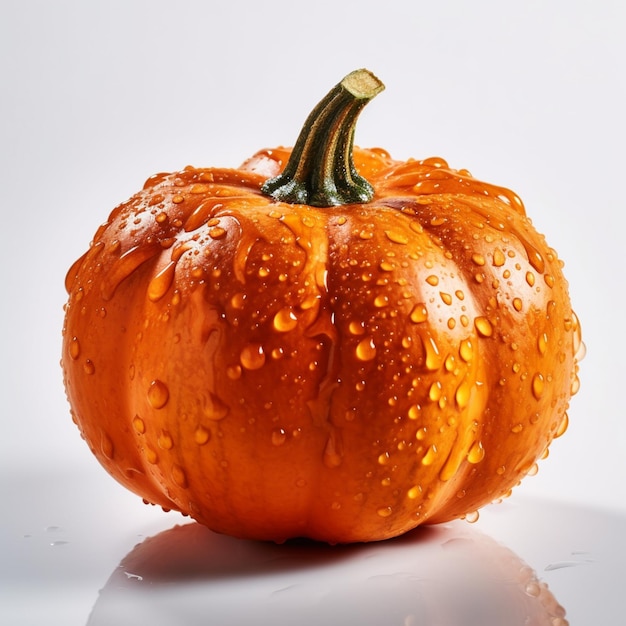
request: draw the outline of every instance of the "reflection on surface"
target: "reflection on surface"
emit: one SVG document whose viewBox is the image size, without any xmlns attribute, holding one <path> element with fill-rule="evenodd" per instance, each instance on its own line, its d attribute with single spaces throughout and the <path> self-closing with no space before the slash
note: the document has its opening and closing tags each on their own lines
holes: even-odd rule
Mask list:
<svg viewBox="0 0 626 626">
<path fill-rule="evenodd" d="M 515 553 L 462 523 L 421 529 L 398 539 L 376 544 L 331 547 L 311 542 L 295 542 L 282 545 L 244 541 L 218 535 L 195 523 L 176 527 L 141 542 L 123 560 L 100 593 L 87 626 L 123 626 L 127 624 L 176 625 L 248 625 L 276 624 L 305 625 L 448 626 L 566 626 L 565 613 L 546 585 Z"/>
</svg>

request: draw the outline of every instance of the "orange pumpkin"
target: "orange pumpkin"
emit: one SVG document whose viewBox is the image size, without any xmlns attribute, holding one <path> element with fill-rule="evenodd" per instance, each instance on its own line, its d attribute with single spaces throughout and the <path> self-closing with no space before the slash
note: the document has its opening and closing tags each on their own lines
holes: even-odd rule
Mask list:
<svg viewBox="0 0 626 626">
<path fill-rule="evenodd" d="M 479 507 L 504 496 L 546 455 L 549 443 L 566 429 L 569 398 L 577 390 L 581 336 L 557 254 L 533 228 L 518 197 L 508 190 L 475 180 L 467 171 L 450 169 L 442 159 L 395 161 L 384 151 L 353 148 L 354 125 L 361 108 L 384 87 L 371 73 L 361 69 L 344 78 L 312 112 L 294 148 L 260 151 L 239 169 L 195 168 L 151 177 L 140 192 L 114 210 L 69 273 L 62 360 L 66 389 L 75 422 L 100 463 L 120 482 L 147 501 L 182 512 L 217 531 L 237 536 L 281 541 L 300 535 L 333 543 L 378 540 L 398 535 L 420 524 L 473 516 Z"/>
</svg>

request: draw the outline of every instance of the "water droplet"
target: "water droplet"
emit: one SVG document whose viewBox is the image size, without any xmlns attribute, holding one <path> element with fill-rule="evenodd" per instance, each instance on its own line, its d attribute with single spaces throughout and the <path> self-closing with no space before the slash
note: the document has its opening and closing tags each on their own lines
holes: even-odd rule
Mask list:
<svg viewBox="0 0 626 626">
<path fill-rule="evenodd" d="M 542 333 L 538 338 L 537 343 L 537 347 L 540 354 L 543 355 L 546 353 L 548 344 L 548 336 L 546 333 Z"/>
<path fill-rule="evenodd" d="M 292 308 L 289 307 L 281 309 L 274 317 L 273 322 L 274 329 L 280 332 L 287 332 L 296 328 L 298 321 L 296 316 Z"/>
<path fill-rule="evenodd" d="M 173 440 L 171 436 L 168 431 L 162 430 L 160 434 L 157 439 L 157 443 L 160 448 L 164 450 L 170 450 L 173 446 Z"/>
<path fill-rule="evenodd" d="M 490 322 L 487 318 L 483 316 L 475 317 L 474 324 L 476 329 L 479 335 L 483 337 L 491 337 L 493 333 L 493 328 Z"/>
<path fill-rule="evenodd" d="M 363 338 L 359 343 L 356 348 L 356 355 L 359 360 L 364 361 L 370 361 L 374 359 L 376 355 L 376 347 L 374 343 L 372 338 Z"/>
<path fill-rule="evenodd" d="M 147 462 L 154 465 L 158 462 L 158 456 L 156 452 L 152 448 L 148 447 L 146 447 L 144 451 L 146 458 Z"/>
<path fill-rule="evenodd" d="M 240 354 L 240 360 L 243 367 L 249 370 L 256 370 L 261 368 L 265 364 L 266 356 L 263 348 L 261 344 L 249 344 L 248 346 L 244 347 Z"/>
<path fill-rule="evenodd" d="M 285 430 L 281 428 L 277 428 L 272 431 L 271 437 L 271 441 L 274 446 L 281 446 L 285 443 L 287 436 Z"/>
<path fill-rule="evenodd" d="M 449 294 L 444 292 L 440 292 L 440 296 L 443 302 L 447 305 L 451 305 L 452 303 L 452 296 Z"/>
<path fill-rule="evenodd" d="M 461 410 L 465 409 L 468 405 L 470 400 L 471 394 L 471 384 L 465 379 L 458 387 L 455 394 L 455 400 L 459 409 Z"/>
<path fill-rule="evenodd" d="M 515 297 L 512 301 L 513 308 L 518 312 L 522 312 L 521 311 L 523 307 L 523 303 L 521 299 L 519 297 Z"/>
<path fill-rule="evenodd" d="M 500 267 L 504 265 L 506 260 L 506 258 L 504 254 L 500 248 L 495 248 L 493 255 L 493 265 L 496 267 Z"/>
<path fill-rule="evenodd" d="M 167 293 L 173 282 L 175 274 L 176 266 L 175 262 L 169 262 L 164 268 L 153 277 L 148 286 L 147 296 L 150 301 L 155 302 L 159 300 Z"/>
<path fill-rule="evenodd" d="M 467 513 L 464 517 L 465 520 L 469 523 L 474 523 L 478 521 L 479 517 L 479 512 L 477 511 L 472 511 L 474 512 Z"/>
<path fill-rule="evenodd" d="M 539 251 L 531 245 L 523 241 L 523 244 L 527 254 L 530 265 L 538 272 L 541 274 L 544 272 L 545 267 L 545 263 L 543 258 Z"/>
<path fill-rule="evenodd" d="M 343 458 L 342 442 L 337 432 L 333 429 L 330 433 L 327 440 L 323 455 L 323 461 L 325 466 L 332 469 L 341 465 Z"/>
<path fill-rule="evenodd" d="M 231 365 L 233 366 L 228 366 L 226 369 L 227 376 L 232 380 L 236 380 L 240 378 L 241 377 L 242 369 L 240 365 Z"/>
<path fill-rule="evenodd" d="M 512 433 L 517 434 L 523 431 L 523 424 L 519 423 L 518 423 L 512 427 L 511 430 Z"/>
<path fill-rule="evenodd" d="M 110 437 L 103 431 L 101 434 L 101 448 L 102 452 L 107 459 L 112 460 L 114 456 L 114 446 L 112 441 Z"/>
<path fill-rule="evenodd" d="M 485 456 L 485 451 L 483 447 L 482 442 L 478 441 L 471 446 L 469 451 L 467 457 L 468 462 L 472 464 L 476 464 L 483 460 Z"/>
<path fill-rule="evenodd" d="M 557 438 L 563 435 L 566 431 L 569 425 L 569 418 L 567 413 L 564 413 L 564 414 L 555 433 L 554 437 Z"/>
<path fill-rule="evenodd" d="M 187 479 L 186 475 L 183 469 L 179 465 L 173 464 L 171 473 L 172 477 L 175 484 L 182 488 L 186 488 L 188 486 Z"/>
<path fill-rule="evenodd" d="M 429 399 L 434 402 L 436 402 L 441 398 L 442 394 L 442 384 L 438 381 L 436 381 L 431 384 L 429 391 Z"/>
<path fill-rule="evenodd" d="M 421 323 L 425 321 L 428 317 L 428 312 L 425 305 L 423 303 L 419 303 L 414 306 L 410 313 L 410 320 L 415 323 Z"/>
<path fill-rule="evenodd" d="M 210 441 L 211 437 L 211 431 L 200 424 L 196 429 L 194 433 L 194 440 L 196 444 L 200 445 L 204 445 Z"/>
<path fill-rule="evenodd" d="M 93 375 L 95 372 L 95 366 L 93 362 L 89 359 L 86 359 L 83 366 L 84 372 L 88 375 Z"/>
<path fill-rule="evenodd" d="M 476 265 L 480 266 L 484 266 L 485 264 L 485 259 L 483 255 L 476 253 L 472 255 L 472 260 Z"/>
<path fill-rule="evenodd" d="M 405 234 L 387 230 L 385 234 L 390 241 L 394 243 L 405 245 L 409 242 L 409 238 Z"/>
<path fill-rule="evenodd" d="M 143 419 L 137 415 L 132 420 L 133 427 L 138 434 L 144 434 L 146 429 L 145 428 L 145 423 Z"/>
<path fill-rule="evenodd" d="M 421 408 L 419 405 L 413 405 L 409 408 L 408 413 L 408 415 L 409 419 L 413 420 L 417 420 L 420 416 Z"/>
<path fill-rule="evenodd" d="M 224 228 L 219 226 L 215 226 L 209 230 L 209 235 L 212 239 L 216 240 L 224 238 L 226 236 L 227 232 Z"/>
<path fill-rule="evenodd" d="M 116 260 L 108 272 L 101 285 L 101 292 L 103 299 L 107 301 L 111 299 L 120 284 L 145 262 L 151 258 L 162 249 L 157 241 L 152 244 L 140 244 L 129 249 Z"/>
<path fill-rule="evenodd" d="M 389 298 L 387 295 L 381 294 L 374 299 L 374 306 L 378 308 L 382 308 L 388 306 L 389 302 Z"/>
<path fill-rule="evenodd" d="M 353 335 L 359 336 L 364 334 L 365 328 L 363 322 L 356 321 L 352 320 L 349 324 L 348 328 L 349 332 Z"/>
<path fill-rule="evenodd" d="M 385 518 L 390 516 L 392 513 L 392 507 L 388 506 L 384 507 L 382 507 L 377 510 L 377 514 L 381 517 Z"/>
<path fill-rule="evenodd" d="M 407 493 L 407 497 L 412 500 L 416 499 L 420 496 L 422 492 L 422 488 L 417 485 L 410 488 Z"/>
<path fill-rule="evenodd" d="M 70 357 L 74 360 L 78 359 L 80 355 L 80 344 L 77 337 L 73 337 L 69 344 L 69 351 Z"/>
<path fill-rule="evenodd" d="M 166 405 L 169 399 L 169 391 L 167 386 L 161 381 L 156 379 L 151 382 L 147 395 L 150 405 L 155 409 L 161 409 Z"/>
<path fill-rule="evenodd" d="M 435 445 L 431 445 L 427 450 L 421 461 L 422 465 L 428 466 L 433 463 L 437 455 L 437 449 Z"/>
<path fill-rule="evenodd" d="M 205 417 L 213 421 L 219 421 L 225 418 L 228 414 L 230 410 L 229 408 L 216 394 L 209 392 L 207 396 L 203 396 L 203 413 Z"/>
<path fill-rule="evenodd" d="M 429 275 L 425 280 L 427 281 L 426 282 L 432 286 L 437 286 L 439 283 L 439 278 L 435 275 Z"/>
<path fill-rule="evenodd" d="M 545 385 L 545 381 L 543 376 L 541 373 L 537 373 L 533 376 L 532 383 L 532 392 L 534 397 L 538 400 L 540 399 L 543 393 Z"/>
<path fill-rule="evenodd" d="M 459 349 L 459 353 L 462 359 L 467 363 L 471 362 L 473 355 L 473 346 L 470 340 L 468 339 L 461 342 Z"/>
<path fill-rule="evenodd" d="M 415 436 L 418 441 L 423 441 L 425 438 L 427 433 L 427 429 L 428 428 L 425 427 L 418 429 Z"/>
<path fill-rule="evenodd" d="M 443 359 L 439 352 L 439 349 L 433 337 L 428 337 L 423 343 L 426 357 L 425 362 L 426 369 L 430 371 L 436 371 L 441 367 Z"/>
<path fill-rule="evenodd" d="M 386 465 L 388 464 L 390 460 L 390 456 L 388 452 L 384 452 L 378 456 L 378 463 L 381 465 Z"/>
</svg>

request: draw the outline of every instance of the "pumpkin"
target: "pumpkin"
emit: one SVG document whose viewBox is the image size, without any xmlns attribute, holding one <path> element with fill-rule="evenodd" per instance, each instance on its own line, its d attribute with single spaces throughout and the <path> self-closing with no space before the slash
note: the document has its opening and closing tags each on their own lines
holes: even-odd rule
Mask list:
<svg viewBox="0 0 626 626">
<path fill-rule="evenodd" d="M 566 430 L 568 402 L 578 387 L 578 361 L 582 353 L 580 327 L 570 301 L 560 259 L 531 225 L 519 197 L 507 189 L 475 180 L 467 171 L 451 169 L 442 158 L 396 161 L 383 150 L 354 148 L 354 125 L 363 106 L 384 88 L 368 70 L 357 70 L 338 83 L 311 113 L 293 149 L 261 150 L 238 169 L 194 168 L 150 177 L 140 192 L 116 208 L 96 233 L 88 250 L 68 271 L 62 361 L 64 381 L 74 421 L 97 459 L 115 479 L 150 503 L 180 511 L 216 531 L 240 537 L 278 541 L 301 536 L 332 543 L 380 540 L 399 535 L 421 524 L 475 517 L 479 507 L 506 496 L 547 455 L 549 443 Z"/>
</svg>

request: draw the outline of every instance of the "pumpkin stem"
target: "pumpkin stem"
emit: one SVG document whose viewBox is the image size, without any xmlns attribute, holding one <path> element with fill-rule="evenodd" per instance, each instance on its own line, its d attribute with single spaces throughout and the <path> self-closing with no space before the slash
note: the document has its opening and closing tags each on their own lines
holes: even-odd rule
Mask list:
<svg viewBox="0 0 626 626">
<path fill-rule="evenodd" d="M 372 199 L 374 191 L 370 183 L 358 174 L 353 162 L 353 145 L 356 122 L 361 111 L 368 102 L 384 89 L 384 84 L 368 70 L 360 69 L 349 74 L 328 93 L 313 110 L 305 122 L 284 171 L 277 177 L 267 180 L 261 191 L 279 201 L 322 207 L 364 202 Z"/>
</svg>

